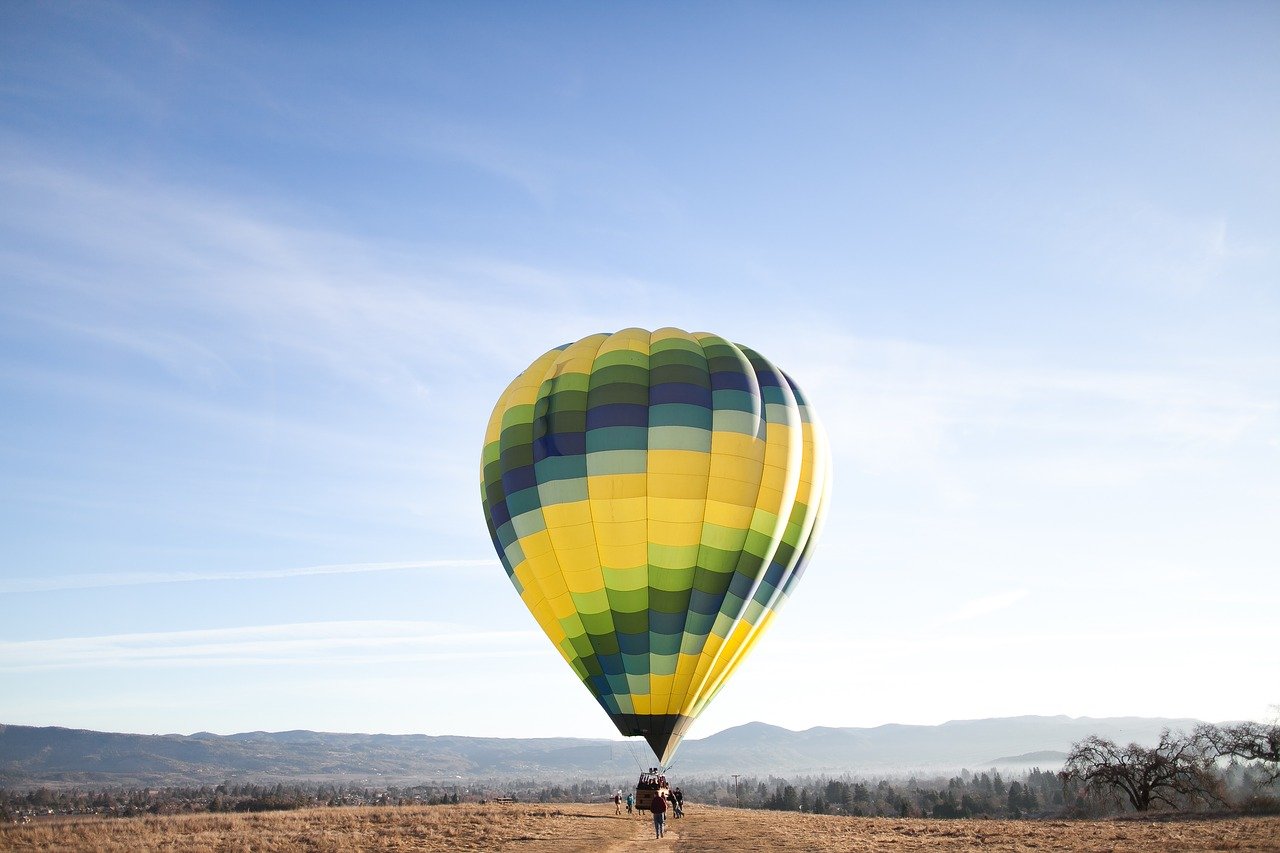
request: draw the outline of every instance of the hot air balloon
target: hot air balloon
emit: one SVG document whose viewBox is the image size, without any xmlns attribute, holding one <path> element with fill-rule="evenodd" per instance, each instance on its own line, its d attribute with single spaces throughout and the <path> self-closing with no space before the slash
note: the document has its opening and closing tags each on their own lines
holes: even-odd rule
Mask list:
<svg viewBox="0 0 1280 853">
<path fill-rule="evenodd" d="M 489 420 L 482 457 L 482 501 L 491 536 L 507 575 L 539 625 L 624 736 L 644 736 L 662 765 L 668 764 L 689 727 L 763 633 L 802 575 L 828 501 L 831 466 L 825 434 L 798 385 L 758 352 L 712 334 L 630 328 L 556 347 L 538 358 L 504 390 Z"/>
</svg>

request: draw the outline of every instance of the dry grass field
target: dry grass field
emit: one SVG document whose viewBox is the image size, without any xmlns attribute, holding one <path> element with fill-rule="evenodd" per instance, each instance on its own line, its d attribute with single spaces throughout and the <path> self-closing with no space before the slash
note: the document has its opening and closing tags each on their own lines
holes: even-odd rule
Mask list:
<svg viewBox="0 0 1280 853">
<path fill-rule="evenodd" d="M 755 850 L 834 851 L 1113 851 L 1117 853 L 1163 853 L 1167 851 L 1280 851 L 1280 818 L 1233 818 L 1213 820 L 1013 821 L 852 818 L 691 806 L 685 818 L 670 821 L 666 838 L 655 841 L 649 816 L 615 817 L 612 805 L 527 805 L 521 804 L 375 808 L 327 808 L 244 815 L 200 815 L 127 819 L 75 818 L 0 827 L 0 851 L 255 851 L 346 851 L 350 850 L 457 851 L 520 851 L 524 853 L 624 853 L 645 850 L 733 853 Z"/>
</svg>

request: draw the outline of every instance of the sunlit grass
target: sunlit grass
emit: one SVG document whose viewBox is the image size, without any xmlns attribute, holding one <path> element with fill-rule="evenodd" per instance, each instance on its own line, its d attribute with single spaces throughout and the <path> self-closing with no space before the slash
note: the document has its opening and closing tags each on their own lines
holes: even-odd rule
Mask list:
<svg viewBox="0 0 1280 853">
<path fill-rule="evenodd" d="M 520 851 L 524 853 L 624 853 L 629 850 L 660 849 L 706 853 L 742 853 L 747 850 L 846 851 L 957 851 L 979 849 L 994 851 L 1068 850 L 1149 853 L 1168 851 L 1280 851 L 1280 818 L 1247 818 L 1160 820 L 1040 821 L 859 818 L 690 806 L 686 818 L 669 820 L 668 837 L 655 842 L 649 815 L 615 816 L 612 805 L 476 805 L 313 808 L 295 811 L 248 814 L 208 814 L 136 818 L 54 818 L 21 825 L 0 826 L 0 849 L 26 851 L 175 851 L 179 853 L 380 850 L 451 851 Z"/>
</svg>

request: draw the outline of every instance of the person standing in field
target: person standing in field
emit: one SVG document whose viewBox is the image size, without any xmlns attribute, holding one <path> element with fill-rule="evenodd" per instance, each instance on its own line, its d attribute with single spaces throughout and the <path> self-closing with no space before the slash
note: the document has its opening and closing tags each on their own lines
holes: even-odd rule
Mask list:
<svg viewBox="0 0 1280 853">
<path fill-rule="evenodd" d="M 613 801 L 615 805 L 615 814 L 621 814 L 621 802 L 622 800 L 620 788 L 613 797 Z"/>
<path fill-rule="evenodd" d="M 629 791 L 626 797 L 626 802 L 627 812 L 630 816 L 633 812 L 634 795 Z"/>
<path fill-rule="evenodd" d="M 651 802 L 650 807 L 653 817 L 656 838 L 662 838 L 665 826 L 665 816 L 667 809 L 667 804 L 665 799 L 660 792 L 656 792 Z"/>
<path fill-rule="evenodd" d="M 675 817 L 683 817 L 683 797 L 681 789 L 677 786 L 672 793 Z"/>
</svg>

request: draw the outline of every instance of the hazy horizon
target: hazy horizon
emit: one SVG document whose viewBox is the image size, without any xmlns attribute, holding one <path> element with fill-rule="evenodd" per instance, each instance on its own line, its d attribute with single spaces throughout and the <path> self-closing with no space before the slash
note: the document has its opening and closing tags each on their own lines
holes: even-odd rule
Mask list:
<svg viewBox="0 0 1280 853">
<path fill-rule="evenodd" d="M 638 738 L 625 738 L 615 732 L 612 736 L 551 735 L 540 736 L 496 735 L 462 735 L 450 732 L 416 732 L 336 731 L 305 729 L 218 731 L 209 730 L 181 731 L 110 731 L 44 724 L 15 723 L 0 720 L 0 726 L 22 726 L 32 728 L 64 728 L 99 732 L 103 734 L 149 735 L 189 737 L 200 734 L 209 734 L 221 737 L 258 733 L 281 734 L 297 731 L 306 731 L 320 734 L 396 736 L 461 737 L 516 739 L 585 739 L 637 744 L 643 743 Z M 1147 717 L 1118 716 L 1102 718 L 1085 715 L 1074 717 L 1060 715 L 1020 715 L 1001 717 L 948 720 L 934 724 L 883 723 L 872 726 L 831 726 L 819 724 L 800 729 L 777 725 L 764 720 L 752 720 L 685 739 L 689 742 L 698 741 L 736 729 L 754 726 L 778 728 L 797 734 L 814 729 L 875 729 L 889 726 L 935 728 L 949 724 L 1022 719 L 1027 718 L 1049 719 L 1064 718 L 1071 720 L 1110 719 L 1184 719 L 1216 724 L 1236 721 L 1232 720 L 1200 720 L 1196 718 L 1179 718 L 1163 716 Z"/>
</svg>

